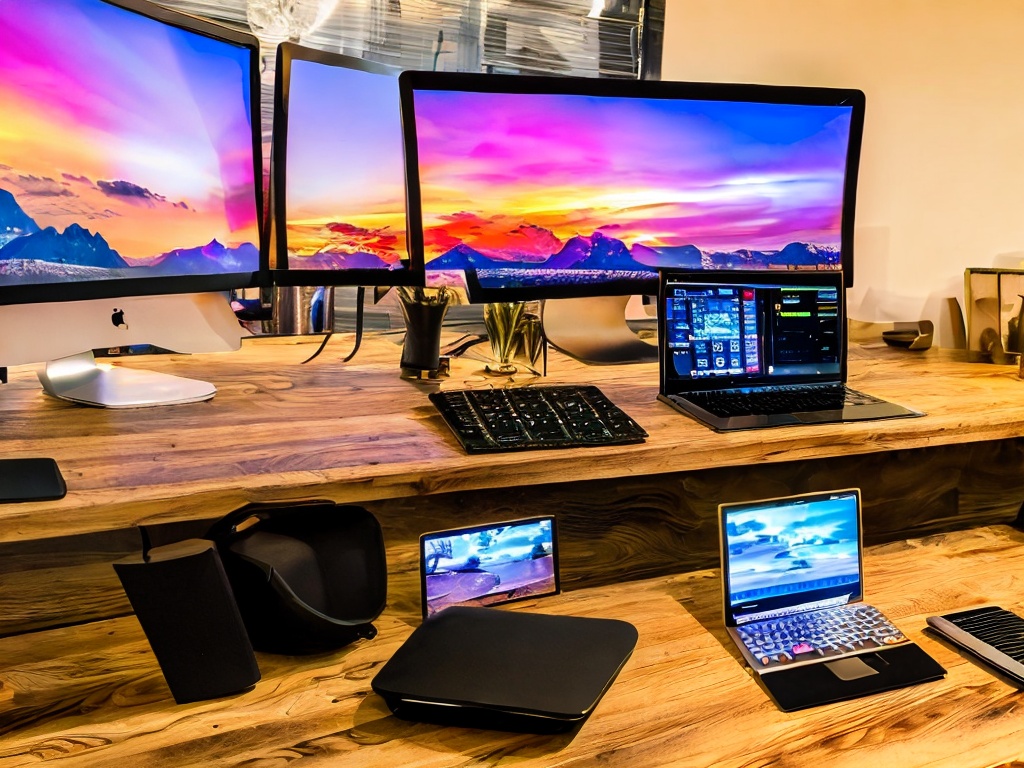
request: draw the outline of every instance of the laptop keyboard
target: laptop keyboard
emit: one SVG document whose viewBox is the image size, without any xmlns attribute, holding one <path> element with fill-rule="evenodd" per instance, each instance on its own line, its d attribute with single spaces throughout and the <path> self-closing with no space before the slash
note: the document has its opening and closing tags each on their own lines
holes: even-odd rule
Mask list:
<svg viewBox="0 0 1024 768">
<path fill-rule="evenodd" d="M 1024 684 L 1024 619 L 1008 610 L 997 607 L 986 607 L 927 618 L 928 625 L 947 638 L 1018 682 Z"/>
<path fill-rule="evenodd" d="M 477 453 L 546 448 L 561 448 L 640 443 L 648 434 L 595 386 L 545 385 L 521 388 L 474 390 L 444 390 L 431 393 L 429 397 L 468 453 Z"/>
<path fill-rule="evenodd" d="M 840 410 L 844 407 L 884 402 L 879 399 L 848 388 L 842 384 L 832 385 L 789 385 L 748 389 L 711 390 L 692 392 L 685 395 L 686 399 L 718 417 L 784 414 L 813 411 Z"/>
<path fill-rule="evenodd" d="M 740 638 L 754 657 L 765 668 L 824 657 L 837 656 L 863 649 L 899 644 L 909 640 L 877 609 L 863 603 L 818 611 L 811 611 L 743 625 L 736 628 Z"/>
</svg>

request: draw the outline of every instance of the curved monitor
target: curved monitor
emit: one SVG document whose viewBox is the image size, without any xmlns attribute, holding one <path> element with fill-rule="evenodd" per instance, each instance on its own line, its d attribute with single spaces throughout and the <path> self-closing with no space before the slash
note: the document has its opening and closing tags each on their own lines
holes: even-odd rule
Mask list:
<svg viewBox="0 0 1024 768">
<path fill-rule="evenodd" d="M 258 92 L 258 41 L 249 35 L 136 0 L 4 0 L 0 5 L 0 101 L 5 107 L 0 137 L 0 304 L 219 290 L 255 285 L 260 271 L 261 201 Z"/>
<path fill-rule="evenodd" d="M 747 85 L 406 72 L 400 78 L 406 149 L 411 248 L 424 251 L 427 284 L 465 287 L 472 302 L 656 293 L 658 268 L 717 269 L 843 270 L 846 283 L 852 283 L 855 192 L 864 114 L 864 95 L 858 90 Z"/>
<path fill-rule="evenodd" d="M 406 241 L 405 185 L 397 69 L 350 56 L 309 49 L 290 43 L 282 43 L 278 49 L 272 172 L 276 250 L 272 281 L 281 285 L 404 285 L 422 282 L 422 265 L 411 257 Z"/>
</svg>

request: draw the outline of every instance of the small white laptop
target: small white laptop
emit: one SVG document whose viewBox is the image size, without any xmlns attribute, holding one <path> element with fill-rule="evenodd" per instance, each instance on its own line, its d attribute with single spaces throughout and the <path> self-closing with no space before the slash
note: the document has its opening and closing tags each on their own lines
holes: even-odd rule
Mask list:
<svg viewBox="0 0 1024 768">
<path fill-rule="evenodd" d="M 863 602 L 863 577 L 860 492 L 856 488 L 788 497 L 719 505 L 724 618 L 726 629 L 761 685 L 781 709 L 789 711 L 942 678 L 946 671 L 875 608 Z"/>
</svg>

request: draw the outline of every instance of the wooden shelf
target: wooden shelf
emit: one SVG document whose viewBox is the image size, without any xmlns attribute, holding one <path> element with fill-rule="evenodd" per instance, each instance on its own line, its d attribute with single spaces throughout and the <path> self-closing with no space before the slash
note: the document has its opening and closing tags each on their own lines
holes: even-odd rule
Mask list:
<svg viewBox="0 0 1024 768">
<path fill-rule="evenodd" d="M 721 624 L 719 571 L 707 570 L 572 592 L 515 606 L 509 609 L 615 618 L 632 622 L 639 629 L 639 646 L 592 716 L 576 731 L 550 737 L 413 724 L 395 719 L 369 687 L 371 679 L 419 621 L 412 596 L 397 590 L 377 625 L 381 634 L 333 653 L 307 657 L 258 656 L 263 677 L 253 691 L 233 698 L 175 706 L 136 620 L 130 617 L 0 639 L 0 767 L 13 768 L 59 758 L 62 765 L 96 768 L 256 765 L 449 766 L 504 762 L 517 765 L 741 766 L 779 764 L 790 766 L 917 766 L 967 768 L 1024 759 L 1024 718 L 1019 691 L 923 631 L 927 615 L 991 603 L 1024 613 L 1017 574 L 1024 572 L 1024 533 L 1002 525 L 873 547 L 866 552 L 866 597 L 949 671 L 943 681 L 790 714 L 779 712 L 743 667 Z"/>
</svg>

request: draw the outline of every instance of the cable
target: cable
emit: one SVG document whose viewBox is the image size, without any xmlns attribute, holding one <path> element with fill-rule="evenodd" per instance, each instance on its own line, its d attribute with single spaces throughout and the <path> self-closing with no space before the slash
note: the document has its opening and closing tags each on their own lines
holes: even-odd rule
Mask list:
<svg viewBox="0 0 1024 768">
<path fill-rule="evenodd" d="M 365 286 L 358 286 L 357 291 L 356 321 L 355 330 L 355 340 L 353 350 L 345 357 L 340 361 L 344 363 L 353 359 L 360 347 L 362 338 L 365 291 Z M 320 355 L 333 335 L 333 331 L 328 331 L 323 340 L 315 352 L 300 364 L 308 363 Z"/>
<path fill-rule="evenodd" d="M 142 542 L 142 557 L 144 562 L 150 562 L 150 552 L 152 545 L 148 531 L 145 526 L 139 526 L 139 530 Z"/>
<path fill-rule="evenodd" d="M 359 286 L 357 290 L 357 297 L 355 339 L 353 348 L 349 355 L 343 358 L 341 362 L 349 362 L 356 355 L 361 343 L 363 328 L 363 311 L 365 295 L 365 287 Z"/>
</svg>

